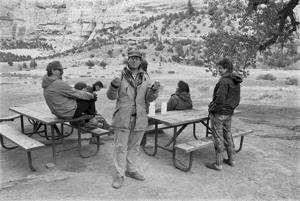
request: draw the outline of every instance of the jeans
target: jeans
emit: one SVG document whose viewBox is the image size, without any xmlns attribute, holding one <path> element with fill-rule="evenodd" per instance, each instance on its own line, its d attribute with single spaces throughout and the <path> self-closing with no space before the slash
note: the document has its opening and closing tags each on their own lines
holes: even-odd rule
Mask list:
<svg viewBox="0 0 300 201">
<path fill-rule="evenodd" d="M 226 147 L 227 154 L 229 160 L 234 160 L 233 155 L 234 146 L 233 141 L 231 130 L 231 127 L 232 115 L 231 115 L 210 114 L 211 126 L 213 139 L 215 148 L 216 156 L 216 164 L 218 165 L 222 165 L 223 163 L 223 153 Z"/>
<path fill-rule="evenodd" d="M 78 99 L 76 100 L 77 102 L 77 107 L 75 113 L 73 117 L 74 118 L 80 117 L 82 114 L 82 113 L 91 115 L 95 115 L 96 114 L 95 101 L 93 100 L 84 100 Z"/>
</svg>

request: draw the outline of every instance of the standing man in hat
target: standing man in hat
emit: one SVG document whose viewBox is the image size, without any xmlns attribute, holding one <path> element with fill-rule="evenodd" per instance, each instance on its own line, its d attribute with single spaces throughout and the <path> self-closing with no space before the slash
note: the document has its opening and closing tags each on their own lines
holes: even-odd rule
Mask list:
<svg viewBox="0 0 300 201">
<path fill-rule="evenodd" d="M 63 68 L 59 61 L 53 61 L 48 64 L 46 69 L 47 71 L 47 75 L 45 75 L 42 82 L 43 92 L 46 102 L 52 113 L 53 114 L 58 117 L 68 119 L 76 118 L 82 115 L 82 113 L 93 115 L 96 113 L 95 106 L 95 102 L 97 99 L 97 95 L 95 94 L 83 91 L 77 90 L 73 87 L 72 87 L 66 82 L 62 80 L 63 70 L 66 68 Z M 71 125 L 76 126 L 78 125 L 78 122 L 70 122 Z M 91 123 L 97 124 L 97 121 L 93 118 Z M 84 122 L 81 122 L 83 127 L 85 125 Z"/>
<path fill-rule="evenodd" d="M 112 186 L 115 188 L 120 188 L 124 181 L 124 175 L 143 182 L 145 179 L 136 169 L 136 162 L 138 155 L 141 141 L 148 124 L 148 120 L 146 108 L 148 104 L 157 98 L 160 86 L 160 82 L 156 81 L 151 85 L 151 81 L 149 75 L 141 68 L 142 54 L 137 51 L 128 52 L 128 65 L 122 70 L 121 75 L 114 78 L 111 83 L 107 91 L 107 97 L 111 100 L 117 100 L 111 126 L 114 130 L 114 148 L 113 159 L 116 171 L 115 175 L 113 177 Z"/>
<path fill-rule="evenodd" d="M 215 148 L 216 156 L 216 162 L 211 164 L 206 164 L 206 167 L 212 169 L 220 171 L 222 167 L 223 162 L 231 166 L 235 166 L 235 162 L 233 153 L 234 147 L 232 135 L 231 130 L 231 126 L 232 116 L 236 107 L 240 104 L 240 83 L 242 83 L 242 79 L 240 77 L 233 75 L 233 65 L 229 59 L 225 58 L 217 62 L 217 68 L 221 77 L 216 85 L 214 89 L 212 102 L 209 105 L 209 110 L 211 122 L 211 127 L 214 144 Z M 228 159 L 223 159 L 223 153 L 226 147 Z"/>
</svg>

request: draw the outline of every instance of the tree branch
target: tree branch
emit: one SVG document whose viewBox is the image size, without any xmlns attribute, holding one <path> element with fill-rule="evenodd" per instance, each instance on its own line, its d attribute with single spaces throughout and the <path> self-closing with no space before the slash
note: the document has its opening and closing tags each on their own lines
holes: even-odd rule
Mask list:
<svg viewBox="0 0 300 201">
<path fill-rule="evenodd" d="M 285 35 L 285 39 L 286 38 L 294 32 L 297 31 L 297 26 L 300 24 L 296 20 L 294 16 L 294 8 L 298 5 L 299 1 L 300 0 L 290 0 L 288 4 L 284 7 L 277 13 L 278 19 L 279 24 L 278 25 L 277 31 L 278 32 L 270 34 L 273 36 L 261 44 L 260 45 L 258 49 L 259 51 L 263 51 L 268 47 L 276 43 L 279 36 L 284 35 Z M 257 6 L 261 4 L 267 4 L 273 2 L 273 0 L 249 0 L 249 4 L 248 5 L 253 7 L 254 10 L 256 10 Z M 287 31 L 287 33 L 284 33 L 285 26 L 287 19 L 287 17 L 289 17 L 292 28 Z"/>
</svg>

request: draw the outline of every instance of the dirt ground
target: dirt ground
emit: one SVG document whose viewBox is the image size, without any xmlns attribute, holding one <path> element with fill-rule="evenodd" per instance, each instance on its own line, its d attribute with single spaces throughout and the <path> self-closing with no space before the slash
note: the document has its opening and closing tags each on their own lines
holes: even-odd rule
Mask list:
<svg viewBox="0 0 300 201">
<path fill-rule="evenodd" d="M 214 150 L 213 146 L 195 152 L 193 166 L 190 172 L 180 171 L 173 166 L 171 154 L 159 148 L 157 155 L 153 157 L 147 156 L 141 148 L 138 163 L 138 170 L 146 177 L 146 181 L 142 182 L 127 178 L 121 189 L 116 190 L 111 187 L 112 176 L 114 172 L 114 168 L 112 159 L 113 139 L 107 136 L 102 138 L 105 142 L 97 156 L 84 159 L 80 157 L 77 149 L 58 154 L 56 166 L 48 169 L 45 164 L 52 163 L 51 143 L 40 137 L 32 136 L 48 146 L 44 149 L 33 151 L 33 163 L 37 168 L 37 172 L 32 172 L 28 166 L 26 154 L 21 148 L 10 150 L 0 149 L 1 163 L 1 179 L 0 200 L 300 200 L 300 162 L 299 158 L 300 150 L 300 127 L 299 86 L 290 86 L 284 84 L 286 77 L 295 77 L 300 78 L 299 70 L 284 71 L 280 70 L 251 70 L 251 75 L 242 83 L 242 100 L 238 109 L 241 113 L 233 117 L 233 128 L 255 129 L 254 133 L 245 137 L 243 148 L 236 156 L 236 168 L 224 165 L 222 172 L 206 169 L 205 164 L 214 161 Z M 156 104 L 157 107 L 172 94 L 179 79 L 189 83 L 195 107 L 205 107 L 210 101 L 214 86 L 218 79 L 212 77 L 201 68 L 172 64 L 160 66 L 150 63 L 149 74 L 153 80 L 158 79 L 163 86 Z M 20 104 L 42 101 L 41 76 L 45 74 L 45 64 L 39 65 L 38 69 L 19 72 L 16 64 L 13 68 L 1 63 L 0 68 L 2 73 L 11 73 L 11 77 L 1 77 L 1 117 L 13 114 L 8 107 Z M 80 80 L 90 84 L 99 78 L 106 86 L 121 67 L 116 64 L 103 69 L 99 67 L 92 69 L 85 67 L 70 67 L 66 70 L 64 79 L 73 84 Z M 105 95 L 106 89 L 98 93 L 97 109 L 107 120 L 111 118 L 115 102 L 107 99 Z M 193 139 L 191 132 L 192 127 L 188 127 L 178 140 L 182 142 Z M 257 75 L 270 73 L 278 78 L 274 81 L 256 80 Z M 88 144 L 89 134 L 85 134 L 83 139 L 87 153 L 96 147 Z M 68 147 L 76 146 L 76 134 L 66 138 Z M 159 138 L 162 143 L 171 136 L 171 131 L 167 130 L 160 134 Z M 205 128 L 201 125 L 197 125 L 197 137 L 205 137 Z M 188 155 L 180 152 L 180 160 L 187 163 Z M 20 129 L 19 120 L 6 123 Z M 28 74 L 26 76 L 13 77 L 13 73 Z M 27 121 L 26 130 L 32 130 L 31 126 Z M 174 75 L 167 72 L 171 70 L 175 71 Z M 63 145 L 59 144 L 58 148 L 63 149 Z"/>
</svg>

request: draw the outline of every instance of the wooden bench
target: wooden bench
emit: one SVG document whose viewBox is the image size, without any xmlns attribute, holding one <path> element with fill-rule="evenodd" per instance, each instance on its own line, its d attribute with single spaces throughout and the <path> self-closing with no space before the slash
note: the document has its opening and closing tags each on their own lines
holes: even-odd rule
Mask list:
<svg viewBox="0 0 300 201">
<path fill-rule="evenodd" d="M 10 126 L 6 124 L 2 124 L 1 126 L 0 124 L 0 139 L 2 147 L 6 149 L 13 149 L 18 147 L 19 146 L 27 151 L 28 160 L 29 166 L 33 171 L 36 171 L 32 164 L 31 151 L 37 149 L 45 147 L 45 145 L 31 138 L 16 130 Z M 4 142 L 3 137 L 7 138 L 9 140 L 18 145 L 17 146 L 9 147 L 5 146 Z"/>
<path fill-rule="evenodd" d="M 14 114 L 16 115 L 13 115 L 5 117 L 1 117 L 0 119 L 0 123 L 4 121 L 13 121 L 17 118 L 20 118 L 20 115 L 18 114 Z"/>
<path fill-rule="evenodd" d="M 180 144 L 177 144 L 176 143 L 174 152 L 176 152 L 176 150 L 180 150 L 190 154 L 189 166 L 188 167 L 184 167 L 176 162 L 174 163 L 175 167 L 182 170 L 186 172 L 190 170 L 192 166 L 193 158 L 193 152 L 209 146 L 212 145 L 213 145 L 213 141 L 212 136 L 211 136 L 200 139 L 196 140 L 195 140 Z M 241 137 L 240 142 L 240 146 L 238 150 L 235 150 L 236 153 L 240 151 L 241 151 L 243 143 L 244 136 L 245 136 L 254 132 L 254 130 L 245 130 L 240 129 L 233 131 L 232 135 L 233 137 L 234 138 Z"/>
</svg>

